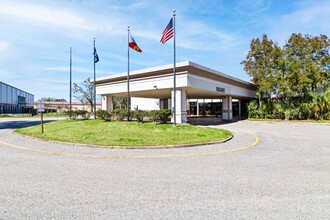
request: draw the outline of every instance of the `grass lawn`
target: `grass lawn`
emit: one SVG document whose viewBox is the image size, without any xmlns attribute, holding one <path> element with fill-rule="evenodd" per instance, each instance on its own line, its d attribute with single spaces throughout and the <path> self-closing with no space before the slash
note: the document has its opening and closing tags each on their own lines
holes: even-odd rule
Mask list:
<svg viewBox="0 0 330 220">
<path fill-rule="evenodd" d="M 17 133 L 43 139 L 87 144 L 107 146 L 146 146 L 169 145 L 174 145 L 189 144 L 218 141 L 229 138 L 232 134 L 228 131 L 220 129 L 215 129 L 196 126 L 186 124 L 186 125 L 179 124 L 176 128 L 173 128 L 172 124 L 159 124 L 149 123 L 127 122 L 118 122 L 114 121 L 110 122 L 106 122 L 99 120 L 62 120 L 44 124 L 44 132 L 42 135 L 40 125 L 19 129 L 16 130 Z"/>
<path fill-rule="evenodd" d="M 27 113 L 25 114 L 0 114 L 0 119 L 1 117 L 6 118 L 11 118 L 15 117 L 19 118 L 32 117 L 31 114 Z"/>
</svg>

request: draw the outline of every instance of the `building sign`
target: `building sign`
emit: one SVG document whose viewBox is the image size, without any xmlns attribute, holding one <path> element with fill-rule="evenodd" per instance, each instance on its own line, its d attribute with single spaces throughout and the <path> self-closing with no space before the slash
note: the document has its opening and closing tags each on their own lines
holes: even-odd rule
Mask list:
<svg viewBox="0 0 330 220">
<path fill-rule="evenodd" d="M 42 101 L 38 101 L 38 112 L 44 112 L 45 110 L 44 106 L 44 102 Z"/>
<path fill-rule="evenodd" d="M 217 87 L 216 86 L 216 91 L 219 92 L 225 92 L 225 88 Z"/>
</svg>

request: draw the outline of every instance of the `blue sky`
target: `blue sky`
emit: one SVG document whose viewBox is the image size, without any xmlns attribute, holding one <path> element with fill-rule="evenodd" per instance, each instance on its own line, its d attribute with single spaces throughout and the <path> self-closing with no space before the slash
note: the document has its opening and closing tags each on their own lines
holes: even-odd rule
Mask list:
<svg viewBox="0 0 330 220">
<path fill-rule="evenodd" d="M 139 54 L 131 49 L 130 56 L 131 70 L 151 67 L 173 63 L 173 40 L 168 41 L 164 46 L 159 41 L 163 30 L 171 18 L 173 9 L 177 10 L 176 23 L 177 62 L 189 60 L 244 80 L 249 81 L 249 77 L 244 71 L 240 62 L 246 57 L 251 39 L 261 37 L 264 33 L 282 46 L 292 33 L 300 33 L 314 35 L 325 34 L 330 36 L 330 1 L 326 0 L 250 0 L 170 0 L 166 1 L 154 0 L 24 0 L 0 0 L 0 81 L 22 89 L 35 95 L 35 100 L 45 97 L 64 98 L 69 100 L 69 49 L 73 47 L 73 82 L 79 83 L 89 77 L 93 77 L 93 38 L 96 37 L 96 47 L 100 60 L 97 64 L 97 78 L 127 71 L 127 26 L 131 26 L 131 34 L 143 52 Z"/>
</svg>

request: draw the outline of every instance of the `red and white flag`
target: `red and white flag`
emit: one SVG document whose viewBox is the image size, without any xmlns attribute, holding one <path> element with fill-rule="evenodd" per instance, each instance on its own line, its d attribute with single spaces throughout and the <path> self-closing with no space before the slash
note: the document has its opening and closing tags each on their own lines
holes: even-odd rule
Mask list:
<svg viewBox="0 0 330 220">
<path fill-rule="evenodd" d="M 161 43 L 165 44 L 165 42 L 166 42 L 174 36 L 174 30 L 173 19 L 172 17 L 170 21 L 164 30 L 162 36 L 160 40 Z"/>
</svg>

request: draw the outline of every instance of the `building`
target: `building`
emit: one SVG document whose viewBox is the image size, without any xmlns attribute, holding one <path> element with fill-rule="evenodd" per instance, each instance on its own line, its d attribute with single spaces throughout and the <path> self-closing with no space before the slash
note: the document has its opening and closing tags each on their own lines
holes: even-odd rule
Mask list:
<svg viewBox="0 0 330 220">
<path fill-rule="evenodd" d="M 189 61 L 176 63 L 176 117 L 176 123 L 186 123 L 195 116 L 210 116 L 219 117 L 223 120 L 233 120 L 233 116 L 237 115 L 238 119 L 242 114 L 242 110 L 249 99 L 255 98 L 256 91 L 257 87 L 253 84 Z M 156 109 L 170 109 L 173 111 L 174 96 L 173 87 L 173 64 L 134 71 L 130 72 L 130 82 L 131 110 L 143 109 L 145 110 Z M 96 79 L 96 93 L 102 96 L 102 109 L 111 110 L 113 109 L 112 97 L 116 96 L 127 97 L 127 73 L 120 74 Z M 174 116 L 172 114 L 172 121 Z"/>
<path fill-rule="evenodd" d="M 28 113 L 32 113 L 33 111 L 34 95 L 4 83 L 0 81 L 0 114 L 9 114 Z"/>
<path fill-rule="evenodd" d="M 62 113 L 70 110 L 70 103 L 68 102 L 44 102 L 44 105 L 45 113 L 51 113 L 53 112 Z M 71 106 L 73 111 L 78 110 L 86 110 L 90 112 L 92 111 L 91 107 L 89 103 L 76 102 L 72 102 L 72 106 Z M 96 108 L 97 110 L 101 109 L 101 103 L 96 103 Z M 38 102 L 35 102 L 34 104 L 34 108 L 37 109 L 38 109 Z"/>
</svg>

